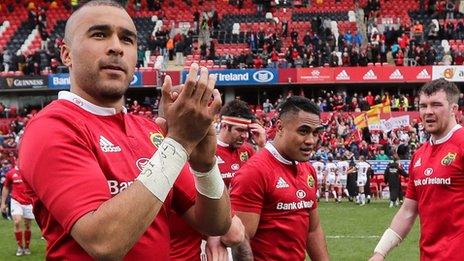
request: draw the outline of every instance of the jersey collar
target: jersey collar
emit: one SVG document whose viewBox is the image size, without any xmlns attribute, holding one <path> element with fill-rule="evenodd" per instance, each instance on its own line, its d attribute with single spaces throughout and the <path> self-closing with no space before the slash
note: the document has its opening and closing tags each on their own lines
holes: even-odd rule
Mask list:
<svg viewBox="0 0 464 261">
<path fill-rule="evenodd" d="M 275 147 L 271 142 L 267 142 L 265 146 L 265 150 L 266 148 L 275 158 L 276 159 L 280 162 L 287 165 L 291 165 L 298 164 L 298 162 L 296 161 L 290 161 L 286 159 L 279 153 Z"/>
<path fill-rule="evenodd" d="M 229 147 L 229 144 L 226 143 L 220 140 L 219 139 L 218 137 L 217 141 L 217 145 L 218 145 L 222 147 Z"/>
<path fill-rule="evenodd" d="M 433 139 L 433 137 L 430 137 L 430 144 L 433 145 L 441 144 L 449 140 L 455 131 L 459 130 L 462 126 L 458 124 L 451 129 L 447 135 L 440 139 L 436 140 Z"/>
<path fill-rule="evenodd" d="M 117 112 L 115 108 L 102 107 L 97 105 L 93 104 L 90 102 L 75 94 L 68 91 L 60 91 L 58 94 L 58 99 L 65 100 L 66 100 L 75 104 L 80 107 L 86 111 L 91 113 L 95 115 L 104 116 L 109 116 L 117 114 Z M 127 113 L 127 109 L 123 106 L 123 113 Z"/>
</svg>

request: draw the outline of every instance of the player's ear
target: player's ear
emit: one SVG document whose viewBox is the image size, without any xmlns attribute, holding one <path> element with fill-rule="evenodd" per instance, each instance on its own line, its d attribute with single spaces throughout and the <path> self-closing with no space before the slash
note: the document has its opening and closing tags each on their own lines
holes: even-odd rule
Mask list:
<svg viewBox="0 0 464 261">
<path fill-rule="evenodd" d="M 68 67 L 72 67 L 71 55 L 70 51 L 70 48 L 66 43 L 61 46 L 61 48 L 60 52 L 62 63 Z"/>
<path fill-rule="evenodd" d="M 276 127 L 278 131 L 282 131 L 283 130 L 283 126 L 282 121 L 281 119 L 278 119 L 275 124 L 276 124 Z"/>
</svg>

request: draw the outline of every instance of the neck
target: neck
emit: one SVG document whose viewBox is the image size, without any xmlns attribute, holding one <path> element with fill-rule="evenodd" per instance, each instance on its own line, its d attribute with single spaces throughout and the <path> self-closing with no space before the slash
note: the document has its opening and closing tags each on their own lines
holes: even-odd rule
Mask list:
<svg viewBox="0 0 464 261">
<path fill-rule="evenodd" d="M 83 90 L 79 88 L 72 88 L 71 86 L 70 92 L 71 92 L 77 95 L 91 103 L 98 106 L 103 107 L 110 108 L 114 108 L 118 114 L 119 113 L 122 112 L 124 106 L 123 97 L 115 101 L 110 100 L 98 99 L 98 98 L 91 95 Z"/>
<path fill-rule="evenodd" d="M 277 135 L 274 140 L 273 139 L 272 144 L 282 157 L 290 161 L 291 161 L 286 155 L 283 148 L 285 148 L 285 144 L 282 144 L 282 143 L 278 137 Z"/>
<path fill-rule="evenodd" d="M 438 134 L 431 134 L 433 140 L 437 140 L 441 139 L 447 135 L 457 124 L 458 123 L 454 120 L 452 120 L 445 130 L 442 132 Z"/>
<path fill-rule="evenodd" d="M 223 133 L 225 132 L 222 130 L 218 133 L 217 138 L 217 139 L 224 143 L 229 144 L 229 142 L 227 138 L 227 135 Z"/>
</svg>

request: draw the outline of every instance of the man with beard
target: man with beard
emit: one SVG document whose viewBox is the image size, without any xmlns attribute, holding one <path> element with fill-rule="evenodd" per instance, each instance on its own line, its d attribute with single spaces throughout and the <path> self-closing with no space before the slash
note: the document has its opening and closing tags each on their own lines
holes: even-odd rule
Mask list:
<svg viewBox="0 0 464 261">
<path fill-rule="evenodd" d="M 442 78 L 425 84 L 419 91 L 419 112 L 426 131 L 431 135 L 429 142 L 424 143 L 414 154 L 409 165 L 409 182 L 404 203 L 394 217 L 389 227 L 385 232 L 376 247 L 370 260 L 384 260 L 385 256 L 406 237 L 413 225 L 418 215 L 420 219 L 420 227 L 421 235 L 419 244 L 421 260 L 462 260 L 464 256 L 464 218 L 464 171 L 464 130 L 461 125 L 457 124 L 455 116 L 458 111 L 458 102 L 460 91 L 456 85 Z"/>
</svg>

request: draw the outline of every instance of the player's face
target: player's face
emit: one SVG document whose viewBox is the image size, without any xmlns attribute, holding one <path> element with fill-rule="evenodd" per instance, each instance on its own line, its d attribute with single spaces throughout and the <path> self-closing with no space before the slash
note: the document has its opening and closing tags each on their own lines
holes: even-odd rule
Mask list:
<svg viewBox="0 0 464 261">
<path fill-rule="evenodd" d="M 76 16 L 70 26 L 68 44 L 62 50 L 62 56 L 63 60 L 69 59 L 65 63 L 69 66 L 72 77 L 72 88 L 76 88 L 97 101 L 111 102 L 120 100 L 127 89 L 133 77 L 137 56 L 137 48 L 136 29 L 132 20 L 125 10 L 119 8 L 107 6 L 95 6 L 82 9 Z"/>
<path fill-rule="evenodd" d="M 314 150 L 318 140 L 318 128 L 320 125 L 320 119 L 317 115 L 303 111 L 299 111 L 298 114 L 289 115 L 280 121 L 281 127 L 281 132 L 280 137 L 285 145 L 281 149 L 284 157 L 290 160 L 302 162 L 308 161 L 311 155 Z"/>
<path fill-rule="evenodd" d="M 227 143 L 233 148 L 237 148 L 241 146 L 249 137 L 249 129 L 246 127 L 236 126 L 230 125 L 229 124 L 227 133 L 228 139 Z"/>
<path fill-rule="evenodd" d="M 425 130 L 432 135 L 439 137 L 447 130 L 452 119 L 454 119 L 454 112 L 457 106 L 456 104 L 450 105 L 447 99 L 445 92 L 441 90 L 429 96 L 421 94 L 419 98 L 419 109 L 420 115 L 424 125 Z"/>
</svg>

